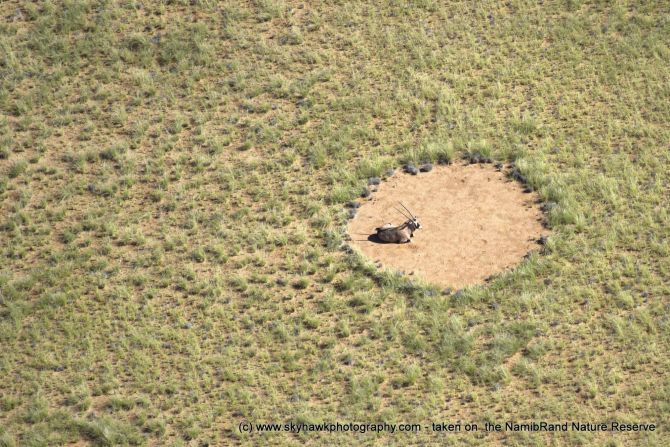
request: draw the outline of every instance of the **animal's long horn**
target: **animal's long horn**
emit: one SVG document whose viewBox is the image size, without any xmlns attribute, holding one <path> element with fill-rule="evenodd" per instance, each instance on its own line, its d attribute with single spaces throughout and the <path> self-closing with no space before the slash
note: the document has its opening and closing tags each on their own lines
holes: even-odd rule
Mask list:
<svg viewBox="0 0 670 447">
<path fill-rule="evenodd" d="M 415 218 L 412 212 L 405 207 L 402 203 L 403 202 L 399 202 L 402 207 L 409 213 L 412 218 Z"/>
<path fill-rule="evenodd" d="M 394 207 L 395 210 L 401 214 L 404 218 L 412 220 L 412 218 L 407 216 L 404 212 Z"/>
</svg>

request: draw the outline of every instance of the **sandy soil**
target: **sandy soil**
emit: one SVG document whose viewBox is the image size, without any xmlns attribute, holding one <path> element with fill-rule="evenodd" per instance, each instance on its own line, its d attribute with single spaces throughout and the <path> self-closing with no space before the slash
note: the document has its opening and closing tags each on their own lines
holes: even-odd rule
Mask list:
<svg viewBox="0 0 670 447">
<path fill-rule="evenodd" d="M 456 288 L 483 282 L 488 276 L 516 266 L 528 252 L 540 248 L 537 239 L 549 231 L 541 225 L 542 215 L 536 193 L 524 193 L 521 183 L 510 180 L 491 165 L 456 165 L 436 166 L 432 171 L 414 176 L 398 172 L 392 177 L 382 183 L 369 199 L 363 199 L 357 214 L 348 224 L 348 231 L 352 239 L 351 244 L 384 267 L 414 275 L 441 286 Z M 416 232 L 410 244 L 384 244 L 367 240 L 375 228 L 386 223 L 401 224 L 405 219 L 394 209 L 400 200 L 419 218 L 423 228 Z"/>
</svg>

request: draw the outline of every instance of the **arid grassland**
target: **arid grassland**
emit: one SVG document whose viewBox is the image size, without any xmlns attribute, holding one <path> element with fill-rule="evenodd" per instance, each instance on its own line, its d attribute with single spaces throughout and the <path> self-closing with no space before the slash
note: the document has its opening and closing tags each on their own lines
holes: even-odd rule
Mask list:
<svg viewBox="0 0 670 447">
<path fill-rule="evenodd" d="M 0 1 L 0 446 L 95 445 L 352 445 L 665 446 L 670 440 L 670 7 L 664 1 L 333 1 L 323 2 L 168 0 Z M 407 162 L 455 160 L 478 152 L 503 164 L 514 163 L 544 201 L 552 233 L 543 251 L 531 255 L 515 270 L 452 294 L 383 270 L 343 248 L 346 202 L 359 196 L 368 179 Z M 240 433 L 238 423 L 243 422 L 478 422 L 653 422 L 659 429 L 649 433 L 458 433 Z"/>
</svg>

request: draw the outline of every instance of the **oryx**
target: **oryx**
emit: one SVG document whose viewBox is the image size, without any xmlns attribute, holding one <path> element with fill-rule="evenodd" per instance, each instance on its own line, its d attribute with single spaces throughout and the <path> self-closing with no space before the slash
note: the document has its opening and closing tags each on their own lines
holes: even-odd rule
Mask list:
<svg viewBox="0 0 670 447">
<path fill-rule="evenodd" d="M 390 223 L 383 225 L 385 226 L 375 228 L 378 239 L 384 242 L 407 243 L 411 242 L 414 231 L 420 229 L 421 225 L 417 217 L 412 214 L 403 204 L 399 202 L 402 207 L 410 214 L 408 216 L 400 210 L 396 208 L 396 211 L 400 212 L 407 220 L 402 224 L 398 226 L 394 226 Z"/>
</svg>

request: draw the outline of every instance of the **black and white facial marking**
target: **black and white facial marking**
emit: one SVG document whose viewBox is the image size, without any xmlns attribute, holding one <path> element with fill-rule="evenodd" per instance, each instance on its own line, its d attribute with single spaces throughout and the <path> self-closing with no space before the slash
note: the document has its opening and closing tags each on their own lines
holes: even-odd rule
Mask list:
<svg viewBox="0 0 670 447">
<path fill-rule="evenodd" d="M 408 223 L 408 225 L 412 233 L 417 230 L 421 228 L 421 225 L 418 219 L 418 217 L 413 217 Z"/>
</svg>

